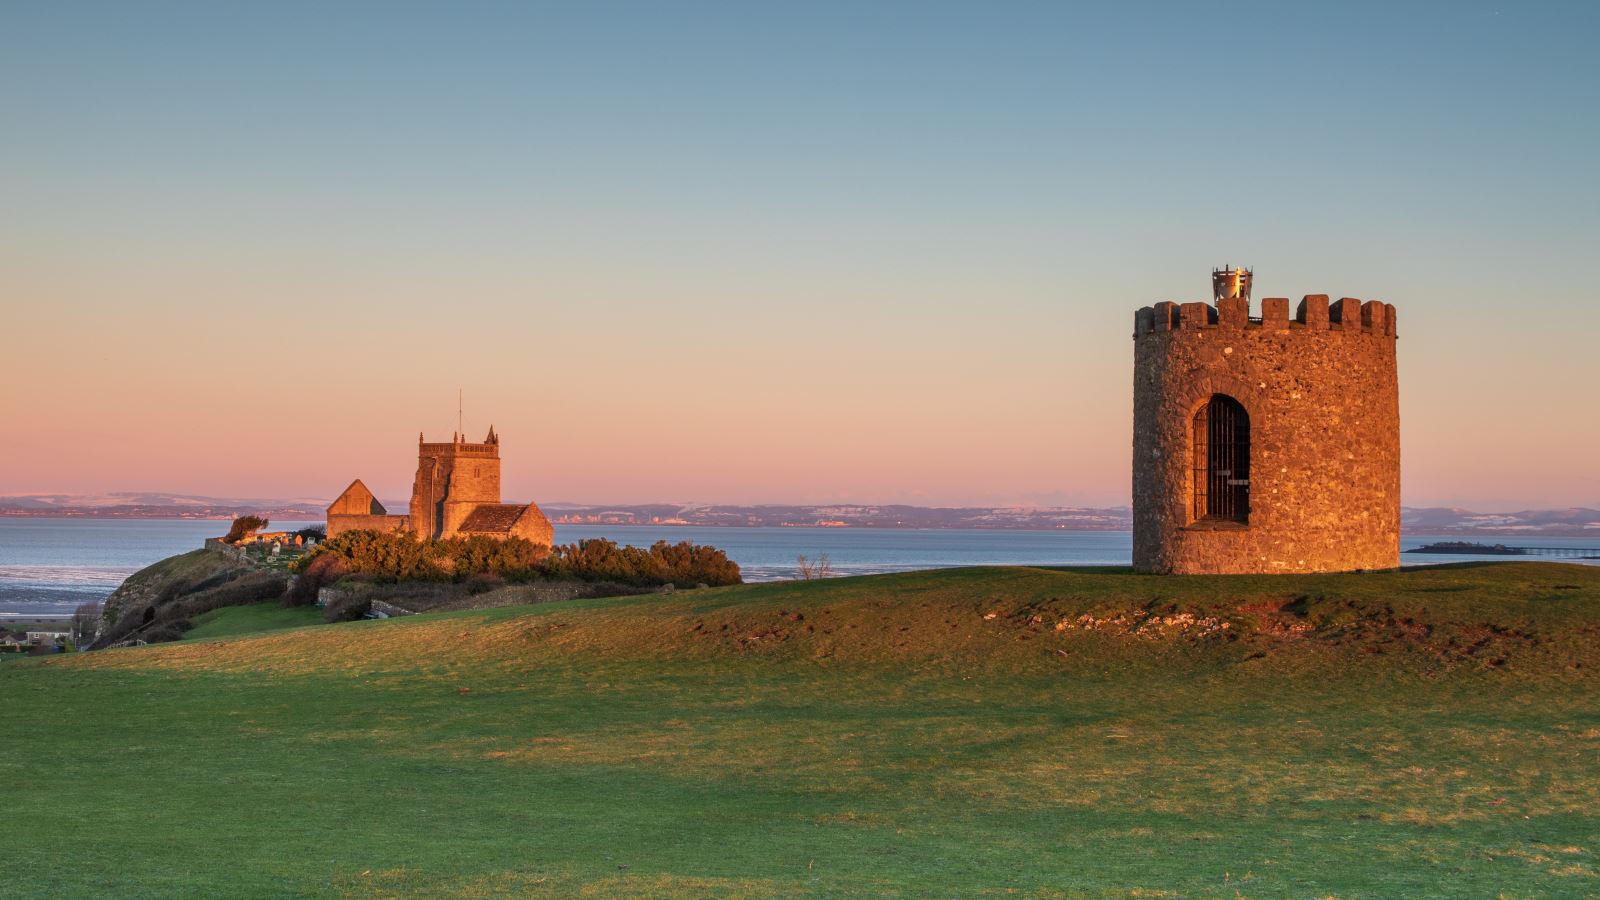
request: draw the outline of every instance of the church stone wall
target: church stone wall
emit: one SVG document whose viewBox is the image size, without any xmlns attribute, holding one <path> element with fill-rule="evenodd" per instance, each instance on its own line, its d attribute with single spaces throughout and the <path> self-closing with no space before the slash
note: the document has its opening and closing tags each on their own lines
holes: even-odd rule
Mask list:
<svg viewBox="0 0 1600 900">
<path fill-rule="evenodd" d="M 387 514 L 369 493 L 364 491 L 347 490 L 345 494 L 340 496 L 328 509 L 328 514 L 335 516 L 381 516 Z"/>
<path fill-rule="evenodd" d="M 520 537 L 537 544 L 553 546 L 553 526 L 536 504 L 530 503 L 524 513 L 513 526 L 510 532 L 511 536 Z"/>
<path fill-rule="evenodd" d="M 395 532 L 409 530 L 408 517 L 403 515 L 368 515 L 340 514 L 330 512 L 327 518 L 327 535 L 331 537 L 347 531 L 362 530 L 371 530 L 383 532 Z"/>
<path fill-rule="evenodd" d="M 1399 425 L 1395 308 L 1390 304 L 1307 295 L 1290 319 L 1287 299 L 1264 299 L 1260 320 L 1250 320 L 1248 299 L 1226 298 L 1216 303 L 1163 303 L 1137 311 L 1135 322 L 1133 504 L 1135 569 L 1154 573 L 1227 573 L 1322 572 L 1396 567 L 1399 563 Z M 1251 437 L 1248 523 L 1242 524 L 1193 519 L 1193 415 L 1217 392 L 1235 398 L 1248 412 Z"/>
<path fill-rule="evenodd" d="M 470 502 L 460 502 L 448 501 L 443 504 L 443 516 L 438 537 L 450 537 L 456 535 L 461 529 L 462 525 L 479 504 Z M 498 503 L 498 498 L 493 502 Z"/>
</svg>

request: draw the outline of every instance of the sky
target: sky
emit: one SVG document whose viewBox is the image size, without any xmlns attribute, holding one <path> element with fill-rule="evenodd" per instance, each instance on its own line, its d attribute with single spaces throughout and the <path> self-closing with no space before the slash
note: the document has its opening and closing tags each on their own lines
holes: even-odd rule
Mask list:
<svg viewBox="0 0 1600 900">
<path fill-rule="evenodd" d="M 6 3 L 0 17 L 0 494 L 137 490 L 225 496 L 330 498 L 358 475 L 383 498 L 408 497 L 417 432 L 448 440 L 461 410 L 470 437 L 498 428 L 507 501 L 1121 505 L 1130 498 L 1132 314 L 1157 300 L 1208 300 L 1211 266 L 1253 265 L 1256 297 L 1322 293 L 1388 301 L 1399 308 L 1404 503 L 1495 510 L 1600 504 L 1594 261 L 1599 244 L 1600 4 L 776 3 Z"/>
</svg>

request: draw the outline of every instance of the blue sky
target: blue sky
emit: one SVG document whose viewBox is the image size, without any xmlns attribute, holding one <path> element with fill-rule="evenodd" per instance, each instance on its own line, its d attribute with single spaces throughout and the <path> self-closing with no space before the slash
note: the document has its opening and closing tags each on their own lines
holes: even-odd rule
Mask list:
<svg viewBox="0 0 1600 900">
<path fill-rule="evenodd" d="M 329 493 L 321 475 L 277 462 L 338 435 L 350 466 L 406 452 L 396 437 L 451 428 L 456 387 L 534 454 L 523 488 L 551 500 L 1114 502 L 1127 495 L 1129 325 L 1134 308 L 1162 299 L 1204 299 L 1210 265 L 1254 264 L 1259 297 L 1317 293 L 1389 300 L 1400 308 L 1407 502 L 1504 506 L 1600 503 L 1591 457 L 1600 427 L 1571 397 L 1600 380 L 1586 321 L 1594 305 L 1589 259 L 1600 240 L 1600 180 L 1595 177 L 1600 7 L 1593 4 L 467 4 L 9 4 L 0 9 L 0 286 L 12 335 L 28 335 L 0 374 L 37 388 L 0 400 L 0 421 L 25 443 L 5 490 L 100 488 Z M 195 422 L 170 400 L 243 357 L 270 371 L 322 372 L 331 389 L 288 403 L 266 386 L 232 383 L 228 394 L 259 415 L 291 418 L 244 467 L 209 463 L 246 423 L 230 412 L 196 434 L 190 459 L 162 438 Z M 117 441 L 138 464 L 88 467 L 34 434 Z M 661 393 L 720 407 L 714 416 L 676 414 Z M 300 328 L 266 327 L 250 311 L 288 307 Z M 658 437 L 655 447 L 624 449 L 638 429 Z"/>
</svg>

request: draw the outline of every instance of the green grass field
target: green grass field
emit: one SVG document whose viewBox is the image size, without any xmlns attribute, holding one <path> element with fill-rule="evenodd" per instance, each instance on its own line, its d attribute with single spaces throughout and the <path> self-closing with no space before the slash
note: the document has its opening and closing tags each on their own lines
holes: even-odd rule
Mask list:
<svg viewBox="0 0 1600 900">
<path fill-rule="evenodd" d="M 183 640 L 198 640 L 254 634 L 283 629 L 318 624 L 323 621 L 320 610 L 307 607 L 284 608 L 275 601 L 236 607 L 227 607 L 202 614 L 193 620 L 194 628 L 184 634 Z"/>
<path fill-rule="evenodd" d="M 15 662 L 0 668 L 10 721 L 0 751 L 0 783 L 59 786 L 0 821 L 8 894 L 21 895 L 756 896 L 802 894 L 1263 897 L 1582 896 L 1600 892 L 1600 568 L 1517 563 L 1346 576 L 1157 578 L 1104 570 L 980 569 L 745 587 L 444 614 Z"/>
</svg>

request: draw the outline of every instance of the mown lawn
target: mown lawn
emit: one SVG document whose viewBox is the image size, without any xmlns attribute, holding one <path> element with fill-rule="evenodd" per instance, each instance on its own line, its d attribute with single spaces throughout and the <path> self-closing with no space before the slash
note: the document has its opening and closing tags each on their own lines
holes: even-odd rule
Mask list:
<svg viewBox="0 0 1600 900">
<path fill-rule="evenodd" d="M 982 569 L 747 587 L 437 615 L 26 661 L 0 668 L 10 719 L 0 751 L 0 783 L 59 786 L 0 822 L 0 846 L 24 896 L 548 895 L 1019 894 L 1031 896 L 1584 896 L 1600 891 L 1600 569 L 1520 562 L 1355 576 L 1173 579 L 1094 570 Z"/>
</svg>

